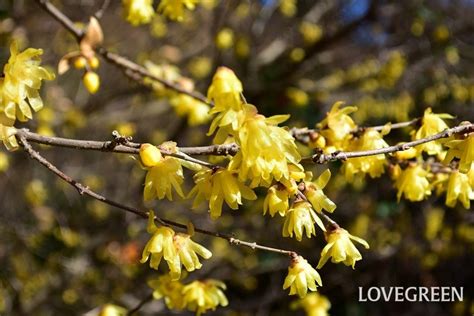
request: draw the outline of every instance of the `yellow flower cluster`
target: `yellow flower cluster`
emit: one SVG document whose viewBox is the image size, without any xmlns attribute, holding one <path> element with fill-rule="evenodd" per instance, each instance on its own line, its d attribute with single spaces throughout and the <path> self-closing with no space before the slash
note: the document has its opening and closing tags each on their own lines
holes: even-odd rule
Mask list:
<svg viewBox="0 0 474 316">
<path fill-rule="evenodd" d="M 413 140 L 416 140 L 428 137 L 441 132 L 448 128 L 448 126 L 443 119 L 450 119 L 454 118 L 450 115 L 445 113 L 441 114 L 433 114 L 431 108 L 427 108 L 424 112 L 421 123 L 421 127 L 417 131 L 412 133 Z M 438 155 L 438 157 L 442 157 L 444 151 L 442 145 L 445 141 L 443 140 L 437 140 L 435 141 L 429 142 L 416 147 L 419 152 L 423 151 L 430 155 Z"/>
<path fill-rule="evenodd" d="M 140 148 L 140 152 L 139 152 L 142 164 L 148 171 L 145 179 L 144 190 L 144 199 L 146 202 L 155 198 L 162 199 L 166 196 L 170 200 L 172 200 L 172 187 L 181 197 L 185 197 L 180 185 L 184 182 L 183 172 L 181 164 L 179 160 L 170 156 L 163 157 L 160 151 L 157 147 L 150 144 L 143 144 Z M 168 151 L 172 152 L 176 151 L 174 144 L 164 144 L 165 147 L 168 147 Z"/>
<path fill-rule="evenodd" d="M 341 108 L 344 102 L 336 102 L 332 107 L 325 119 L 320 122 L 317 126 L 321 130 L 320 133 L 325 138 L 326 142 L 325 152 L 330 153 L 339 150 L 343 150 L 348 139 L 352 138 L 352 133 L 357 127 L 353 120 L 349 115 L 357 110 L 357 107 L 352 106 Z"/>
<path fill-rule="evenodd" d="M 291 263 L 288 269 L 288 274 L 284 282 L 283 289 L 291 288 L 290 289 L 289 295 L 293 295 L 298 294 L 299 297 L 302 298 L 306 296 L 308 290 L 312 291 L 316 291 L 318 286 L 322 286 L 321 278 L 317 271 L 301 256 L 297 256 L 296 258 L 292 259 Z"/>
<path fill-rule="evenodd" d="M 414 164 L 410 164 L 405 170 L 401 171 L 398 177 L 395 182 L 395 186 L 398 190 L 397 196 L 398 202 L 403 194 L 407 200 L 412 201 L 421 201 L 427 196 L 431 195 L 431 191 L 430 184 L 428 180 L 429 172 L 424 169 L 421 165 L 416 163 Z M 400 167 L 397 165 L 398 169 Z"/>
<path fill-rule="evenodd" d="M 10 47 L 10 51 L 11 55 L 3 70 L 3 76 L 0 80 L 0 124 L 7 126 L 12 126 L 16 119 L 23 122 L 33 118 L 31 109 L 38 112 L 43 106 L 43 102 L 39 94 L 39 89 L 41 88 L 42 80 L 50 80 L 54 79 L 54 74 L 40 66 L 40 57 L 44 51 L 37 49 L 29 48 L 22 52 L 19 51 L 17 44 L 13 42 Z"/>
<path fill-rule="evenodd" d="M 141 24 L 149 24 L 155 14 L 153 6 L 153 0 L 123 0 L 123 5 L 125 13 L 126 20 L 134 26 L 137 26 Z"/>
<path fill-rule="evenodd" d="M 198 255 L 205 259 L 209 259 L 213 255 L 209 250 L 191 240 L 191 236 L 183 233 L 175 233 L 173 229 L 164 226 L 160 227 L 155 226 L 155 219 L 154 212 L 150 210 L 147 230 L 152 236 L 144 248 L 140 262 L 144 263 L 150 259 L 150 267 L 157 270 L 162 258 L 164 258 L 168 265 L 170 272 L 170 276 L 172 280 L 179 280 L 181 276 L 181 267 L 183 264 L 187 271 L 193 271 L 202 267 L 202 265 L 199 260 Z"/>
<path fill-rule="evenodd" d="M 165 16 L 172 20 L 179 21 L 183 21 L 184 17 L 184 13 L 185 8 L 189 10 L 194 10 L 195 7 L 199 0 L 161 0 L 157 10 Z"/>
<path fill-rule="evenodd" d="M 209 200 L 210 215 L 212 219 L 216 219 L 221 216 L 223 202 L 225 201 L 229 207 L 235 210 L 242 204 L 242 199 L 253 200 L 257 198 L 253 190 L 248 187 L 237 179 L 234 172 L 224 169 L 220 169 L 214 170 L 209 169 L 200 171 L 194 176 L 195 186 L 191 191 L 189 195 L 190 196 L 196 195 L 193 205 L 195 208 L 205 200 Z"/>
<path fill-rule="evenodd" d="M 321 257 L 317 267 L 318 269 L 322 268 L 329 258 L 333 258 L 330 260 L 334 263 L 338 263 L 341 262 L 348 266 L 352 266 L 354 269 L 356 261 L 361 260 L 362 256 L 352 242 L 351 239 L 363 245 L 366 249 L 370 249 L 368 243 L 364 240 L 350 234 L 344 229 L 340 227 L 330 231 L 325 232 L 325 236 L 327 244 L 323 249 L 321 253 Z"/>
</svg>

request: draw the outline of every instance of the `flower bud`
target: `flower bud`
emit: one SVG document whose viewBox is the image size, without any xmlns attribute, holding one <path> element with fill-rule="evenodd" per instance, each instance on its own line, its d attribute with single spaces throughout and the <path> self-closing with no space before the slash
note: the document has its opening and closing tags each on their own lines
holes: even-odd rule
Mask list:
<svg viewBox="0 0 474 316">
<path fill-rule="evenodd" d="M 98 58 L 94 56 L 95 57 L 93 57 L 88 60 L 89 64 L 92 69 L 96 69 L 98 68 L 100 63 L 99 64 L 99 60 Z"/>
<path fill-rule="evenodd" d="M 162 157 L 160 150 L 157 147 L 150 144 L 143 144 L 140 148 L 139 154 L 142 162 L 146 167 L 152 167 L 158 164 Z"/>
<path fill-rule="evenodd" d="M 84 57 L 80 56 L 76 58 L 75 57 L 73 64 L 76 69 L 82 69 L 86 67 L 87 61 Z"/>
<path fill-rule="evenodd" d="M 98 91 L 100 84 L 100 79 L 97 73 L 91 71 L 87 71 L 83 78 L 83 82 L 86 88 L 89 92 L 89 93 L 94 94 Z"/>
</svg>

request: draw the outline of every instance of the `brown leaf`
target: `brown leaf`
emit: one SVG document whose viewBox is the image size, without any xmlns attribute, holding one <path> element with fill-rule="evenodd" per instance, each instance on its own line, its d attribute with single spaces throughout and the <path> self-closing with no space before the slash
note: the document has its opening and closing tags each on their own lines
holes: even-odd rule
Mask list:
<svg viewBox="0 0 474 316">
<path fill-rule="evenodd" d="M 80 43 L 80 49 L 83 55 L 88 58 L 92 58 L 94 55 L 94 48 L 102 44 L 103 40 L 103 33 L 100 25 L 98 21 L 95 17 L 91 17 L 85 34 Z"/>
</svg>

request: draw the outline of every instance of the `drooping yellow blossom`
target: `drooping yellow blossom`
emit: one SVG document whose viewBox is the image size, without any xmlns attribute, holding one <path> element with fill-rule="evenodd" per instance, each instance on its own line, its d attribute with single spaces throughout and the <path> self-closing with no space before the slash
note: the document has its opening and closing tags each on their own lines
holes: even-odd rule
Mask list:
<svg viewBox="0 0 474 316">
<path fill-rule="evenodd" d="M 150 267 L 157 270 L 162 258 L 164 258 L 168 265 L 170 271 L 175 271 L 180 270 L 180 264 L 178 254 L 177 256 L 176 250 L 173 244 L 173 239 L 175 235 L 174 230 L 169 227 L 161 226 L 163 227 L 157 227 L 154 222 L 154 212 L 150 210 L 147 228 L 148 233 L 152 234 L 152 236 L 144 248 L 140 262 L 145 263 L 150 257 Z"/>
<path fill-rule="evenodd" d="M 38 49 L 29 48 L 20 53 L 15 41 L 10 45 L 10 51 L 11 55 L 3 70 L 3 78 L 0 78 L 0 124 L 11 126 L 16 120 L 25 121 L 32 118 L 32 113 L 31 108 L 35 111 L 40 110 L 43 106 L 43 102 L 39 94 L 39 90 L 41 86 L 42 80 L 50 80 L 54 79 L 54 74 L 40 66 L 42 50 Z"/>
<path fill-rule="evenodd" d="M 183 172 L 181 164 L 179 160 L 170 156 L 162 157 L 161 154 L 157 148 L 151 144 L 143 144 L 140 149 L 140 157 L 143 164 L 148 170 L 145 180 L 144 189 L 144 199 L 146 202 L 155 198 L 162 199 L 166 196 L 170 200 L 172 200 L 172 186 L 181 197 L 184 197 L 181 186 L 184 180 Z M 174 146 L 170 144 L 171 151 L 175 150 Z M 152 148 L 155 147 L 156 150 Z"/>
<path fill-rule="evenodd" d="M 184 265 L 185 269 L 190 272 L 203 267 L 199 260 L 198 255 L 205 259 L 209 259 L 212 255 L 212 254 L 209 250 L 195 242 L 191 240 L 191 236 L 183 233 L 179 233 L 174 236 L 173 240 L 173 244 L 175 248 L 176 253 L 178 254 L 180 263 L 178 271 L 170 271 L 170 275 L 173 280 L 178 280 L 181 276 L 181 264 Z"/>
<path fill-rule="evenodd" d="M 269 188 L 266 196 L 264 201 L 263 210 L 264 216 L 267 212 L 273 217 L 277 213 L 284 217 L 289 208 L 289 199 L 291 194 L 282 184 L 278 184 Z"/>
<path fill-rule="evenodd" d="M 471 170 L 473 165 L 474 159 L 474 133 L 470 133 L 466 138 L 462 139 L 457 139 L 449 141 L 444 145 L 449 148 L 447 154 L 445 158 L 445 163 L 449 162 L 455 158 L 459 158 L 459 170 L 464 173 L 466 173 Z"/>
<path fill-rule="evenodd" d="M 288 269 L 288 274 L 284 282 L 283 289 L 291 288 L 289 295 L 293 295 L 298 294 L 300 298 L 304 298 L 306 296 L 308 289 L 311 291 L 316 291 L 318 286 L 322 286 L 321 278 L 317 271 L 302 257 L 298 256 L 292 260 L 290 265 Z"/>
<path fill-rule="evenodd" d="M 324 296 L 317 293 L 310 293 L 305 297 L 294 302 L 290 305 L 291 309 L 304 309 L 307 316 L 328 316 L 328 310 L 330 309 L 331 305 L 330 301 Z"/>
<path fill-rule="evenodd" d="M 287 17 L 292 17 L 296 14 L 297 10 L 297 0 L 279 0 L 279 9 L 282 14 Z"/>
<path fill-rule="evenodd" d="M 323 31 L 321 27 L 317 24 L 305 21 L 300 24 L 299 31 L 303 37 L 305 43 L 308 44 L 313 44 L 320 40 L 323 34 Z"/>
<path fill-rule="evenodd" d="M 398 177 L 395 182 L 395 186 L 398 190 L 397 196 L 398 202 L 403 194 L 405 198 L 411 201 L 421 201 L 427 196 L 431 195 L 430 185 L 427 177 L 429 173 L 425 170 L 418 164 L 413 165 L 409 165 L 406 169 L 402 171 Z"/>
<path fill-rule="evenodd" d="M 209 200 L 210 215 L 212 219 L 216 219 L 221 216 L 223 202 L 225 201 L 229 207 L 235 210 L 242 204 L 242 199 L 253 200 L 257 198 L 254 192 L 242 182 L 238 180 L 234 172 L 229 171 L 225 169 L 212 170 L 208 169 L 197 172 L 194 178 L 196 184 L 189 194 L 189 196 L 196 195 L 193 205 L 195 208 L 205 200 Z"/>
<path fill-rule="evenodd" d="M 254 106 L 245 103 L 245 117 L 243 122 L 235 136 L 237 144 L 241 147 L 238 154 L 234 156 L 229 165 L 229 170 L 239 170 L 239 177 L 242 181 L 251 180 L 251 187 L 262 185 L 270 185 L 273 180 L 280 181 L 284 179 L 290 180 L 290 164 L 302 168 L 299 164 L 300 157 L 294 139 L 288 131 L 276 125 L 288 119 L 287 115 L 278 115 L 267 118 L 259 114 Z"/>
<path fill-rule="evenodd" d="M 116 305 L 110 304 L 105 304 L 100 310 L 98 316 L 124 316 L 127 314 L 127 310 L 124 308 Z"/>
<path fill-rule="evenodd" d="M 15 136 L 17 130 L 13 127 L 7 126 L 0 124 L 0 139 L 3 143 L 7 150 L 11 151 L 17 149 L 19 146 Z"/>
<path fill-rule="evenodd" d="M 195 312 L 198 316 L 209 310 L 215 310 L 219 306 L 228 306 L 228 301 L 223 291 L 227 288 L 224 283 L 218 280 L 209 279 L 202 281 L 194 281 L 187 285 L 185 285 L 182 291 L 183 299 L 188 310 Z"/>
<path fill-rule="evenodd" d="M 354 269 L 356 261 L 362 260 L 361 254 L 351 241 L 351 239 L 363 245 L 366 249 L 370 249 L 368 243 L 364 240 L 348 233 L 348 231 L 340 227 L 333 230 L 325 232 L 325 238 L 328 244 L 323 249 L 321 253 L 321 257 L 317 267 L 319 269 L 324 266 L 324 265 L 330 257 L 333 263 L 339 263 L 341 262 L 348 266 L 350 266 Z"/>
<path fill-rule="evenodd" d="M 163 275 L 156 278 L 148 281 L 148 286 L 153 289 L 153 299 L 164 299 L 166 305 L 169 309 L 180 310 L 184 308 L 185 304 L 183 299 L 182 292 L 184 285 L 180 281 L 172 280 L 169 275 Z"/>
<path fill-rule="evenodd" d="M 474 188 L 470 184 L 469 178 L 467 174 L 454 170 L 450 173 L 447 189 L 446 200 L 445 204 L 450 207 L 456 206 L 458 199 L 463 205 L 465 209 L 470 209 L 470 200 L 474 200 Z"/>
<path fill-rule="evenodd" d="M 224 28 L 218 32 L 215 40 L 217 48 L 221 50 L 225 50 L 230 48 L 233 46 L 234 42 L 234 32 L 229 28 Z"/>
<path fill-rule="evenodd" d="M 349 115 L 357 110 L 357 107 L 351 106 L 340 108 L 343 102 L 336 102 L 332 107 L 330 111 L 327 115 L 325 119 L 316 126 L 321 129 L 321 133 L 326 139 L 328 141 L 327 146 L 332 147 L 330 151 L 339 150 L 343 150 L 343 143 L 346 137 L 350 136 L 351 132 L 355 130 L 357 126 Z"/>
<path fill-rule="evenodd" d="M 318 212 L 322 212 L 323 208 L 324 209 L 329 212 L 333 212 L 336 208 L 336 204 L 332 201 L 324 194 L 323 189 L 327 184 L 331 176 L 331 173 L 329 169 L 326 169 L 318 178 L 315 182 L 305 182 L 305 188 L 304 193 L 308 200 L 311 204 L 314 209 Z"/>
<path fill-rule="evenodd" d="M 123 0 L 123 4 L 125 12 L 126 20 L 134 26 L 137 26 L 141 24 L 146 24 L 150 23 L 155 13 L 153 6 L 153 0 Z"/>
<path fill-rule="evenodd" d="M 157 10 L 165 16 L 172 20 L 183 21 L 184 17 L 184 10 L 185 8 L 189 10 L 194 10 L 195 7 L 199 0 L 161 0 Z"/>
<path fill-rule="evenodd" d="M 242 113 L 243 107 L 243 103 L 241 97 L 243 90 L 242 84 L 236 76 L 234 72 L 228 68 L 224 67 L 219 67 L 216 72 L 213 78 L 212 83 L 209 88 L 207 96 L 209 100 L 214 102 L 214 107 L 210 110 L 209 114 L 217 114 L 210 126 L 208 135 L 212 134 L 219 128 L 215 137 L 214 142 L 221 143 L 225 141 L 229 133 L 235 133 L 242 123 L 243 117 Z"/>
<path fill-rule="evenodd" d="M 311 204 L 305 201 L 299 201 L 295 202 L 291 209 L 286 213 L 285 218 L 282 234 L 285 237 L 293 237 L 293 234 L 298 241 L 302 240 L 304 229 L 306 232 L 306 237 L 311 239 L 311 235 L 316 235 L 314 224 L 315 222 L 325 232 L 325 228 L 321 220 L 312 208 Z"/>
<path fill-rule="evenodd" d="M 183 264 L 187 271 L 193 271 L 202 267 L 197 254 L 206 259 L 211 257 L 212 253 L 204 247 L 191 240 L 190 235 L 182 233 L 175 233 L 170 227 L 157 227 L 154 222 L 154 213 L 150 210 L 147 230 L 152 236 L 144 248 L 141 260 L 141 263 L 146 262 L 151 256 L 150 263 L 151 268 L 157 269 L 163 257 L 167 263 L 170 270 L 170 276 L 172 280 L 178 280 L 181 276 L 181 267 Z"/>
<path fill-rule="evenodd" d="M 176 112 L 180 116 L 187 116 L 189 125 L 193 126 L 205 123 L 211 119 L 209 113 L 210 107 L 206 104 L 190 96 L 183 93 L 175 93 L 170 99 L 170 103 Z M 194 90 L 194 84 L 191 80 L 186 78 L 179 79 L 179 85 L 185 89 L 185 90 L 190 92 Z"/>
<path fill-rule="evenodd" d="M 369 174 L 371 178 L 379 177 L 384 173 L 387 162 L 386 158 L 384 154 L 355 158 L 351 158 L 343 163 L 343 170 L 346 180 L 352 182 L 355 176 L 360 173 Z M 381 133 L 375 130 L 367 129 L 361 136 L 351 141 L 349 150 L 354 151 L 361 151 L 377 149 L 388 147 L 389 145 L 385 142 Z"/>
<path fill-rule="evenodd" d="M 421 123 L 421 127 L 415 132 L 412 135 L 413 140 L 417 140 L 419 139 L 428 137 L 441 132 L 448 128 L 448 126 L 443 119 L 450 119 L 454 118 L 450 115 L 445 113 L 439 114 L 433 114 L 431 108 L 427 108 L 424 113 Z M 435 140 L 437 141 L 428 142 L 416 147 L 420 152 L 424 151 L 430 155 L 440 155 L 443 150 L 442 146 L 443 140 Z"/>
</svg>

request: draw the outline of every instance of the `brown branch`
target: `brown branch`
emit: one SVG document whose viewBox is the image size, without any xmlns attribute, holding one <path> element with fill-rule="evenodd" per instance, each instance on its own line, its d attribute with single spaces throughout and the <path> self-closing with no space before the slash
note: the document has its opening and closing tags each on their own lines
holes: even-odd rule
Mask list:
<svg viewBox="0 0 474 316">
<path fill-rule="evenodd" d="M 128 316 L 132 316 L 133 315 L 137 312 L 146 304 L 152 300 L 153 300 L 153 294 L 151 293 L 141 301 L 133 308 L 128 311 L 126 315 Z"/>
<path fill-rule="evenodd" d="M 93 191 L 88 187 L 73 179 L 59 169 L 45 158 L 31 146 L 24 136 L 19 136 L 20 143 L 31 158 L 37 161 L 57 176 L 75 188 L 80 195 L 87 195 L 101 202 L 134 214 L 142 218 L 147 219 L 149 213 L 123 204 L 107 198 Z M 195 232 L 219 238 L 226 239 L 230 244 L 242 246 L 260 250 L 282 254 L 292 257 L 296 256 L 296 252 L 287 250 L 260 245 L 255 242 L 244 241 L 233 237 L 233 236 L 220 233 L 199 228 L 195 228 Z M 155 217 L 156 221 L 162 225 L 168 226 L 172 226 L 187 230 L 188 226 L 187 225 L 159 217 Z"/>
<path fill-rule="evenodd" d="M 212 106 L 212 102 L 209 102 L 204 95 L 196 91 L 189 91 L 170 81 L 165 80 L 151 73 L 144 67 L 135 63 L 124 57 L 114 53 L 110 52 L 104 47 L 96 47 L 96 52 L 103 56 L 104 59 L 110 63 L 120 68 L 125 71 L 131 71 L 143 77 L 149 78 L 158 82 L 167 88 L 189 96 L 197 100 Z M 74 25 L 74 22 L 65 15 L 48 0 L 36 0 L 36 2 L 56 20 L 62 24 L 69 32 L 75 36 L 79 43 L 84 34 L 82 30 Z M 137 78 L 130 76 L 129 77 L 149 88 L 150 87 Z"/>
<path fill-rule="evenodd" d="M 318 153 L 310 157 L 303 158 L 302 161 L 312 161 L 318 164 L 324 164 L 331 161 L 344 160 L 351 158 L 355 158 L 383 154 L 387 154 L 405 150 L 426 143 L 440 139 L 449 137 L 455 134 L 468 133 L 474 132 L 474 124 L 470 123 L 466 124 L 462 124 L 431 136 L 417 140 L 383 148 L 362 151 L 344 152 L 339 151 L 331 154 Z"/>
</svg>

